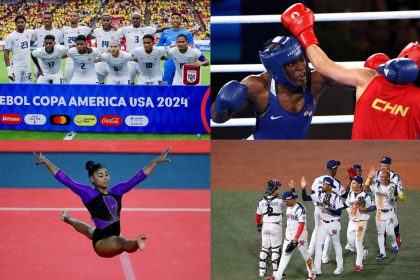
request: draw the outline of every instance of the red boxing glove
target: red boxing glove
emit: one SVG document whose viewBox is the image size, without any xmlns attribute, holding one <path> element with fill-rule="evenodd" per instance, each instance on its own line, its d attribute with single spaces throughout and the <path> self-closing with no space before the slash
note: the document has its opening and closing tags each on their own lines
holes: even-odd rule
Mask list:
<svg viewBox="0 0 420 280">
<path fill-rule="evenodd" d="M 281 21 L 285 27 L 291 31 L 295 37 L 297 37 L 305 50 L 312 44 L 320 44 L 316 37 L 313 30 L 314 16 L 313 12 L 303 4 L 299 3 L 291 6 L 281 15 Z"/>
<path fill-rule="evenodd" d="M 357 176 L 357 173 L 355 169 L 352 168 L 354 167 L 349 167 L 347 170 L 349 177 L 349 178 L 351 181 L 353 177 Z"/>
<path fill-rule="evenodd" d="M 377 53 L 372 55 L 365 61 L 364 66 L 365 67 L 372 69 L 376 71 L 379 65 L 383 64 L 390 60 L 390 59 L 386 54 L 382 53 Z"/>
</svg>

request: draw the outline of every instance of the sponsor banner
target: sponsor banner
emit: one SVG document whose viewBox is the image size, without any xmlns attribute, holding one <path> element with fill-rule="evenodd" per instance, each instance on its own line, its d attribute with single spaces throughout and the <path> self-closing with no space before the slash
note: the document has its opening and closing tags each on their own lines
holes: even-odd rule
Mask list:
<svg viewBox="0 0 420 280">
<path fill-rule="evenodd" d="M 166 86 L 80 85 L 37 85 L 15 84 L 0 84 L 0 129 L 41 130 L 109 132 L 137 132 L 160 133 L 195 133 L 206 134 L 210 132 L 209 126 L 210 112 L 210 86 Z"/>
<path fill-rule="evenodd" d="M 211 40 L 194 40 L 194 44 L 196 48 L 197 48 L 201 51 L 209 51 L 211 50 L 210 41 Z"/>
</svg>

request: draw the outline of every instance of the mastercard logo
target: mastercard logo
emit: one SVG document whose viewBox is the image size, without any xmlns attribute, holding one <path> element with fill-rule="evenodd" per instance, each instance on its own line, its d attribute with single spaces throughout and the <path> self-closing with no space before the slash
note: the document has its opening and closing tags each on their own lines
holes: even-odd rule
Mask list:
<svg viewBox="0 0 420 280">
<path fill-rule="evenodd" d="M 69 125 L 71 121 L 71 120 L 70 116 L 66 115 L 51 115 L 49 118 L 49 122 L 54 125 Z"/>
</svg>

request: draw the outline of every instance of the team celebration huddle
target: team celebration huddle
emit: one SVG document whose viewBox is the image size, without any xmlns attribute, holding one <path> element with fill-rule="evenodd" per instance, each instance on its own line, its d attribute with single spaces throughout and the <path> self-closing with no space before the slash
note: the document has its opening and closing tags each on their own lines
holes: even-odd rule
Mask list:
<svg viewBox="0 0 420 280">
<path fill-rule="evenodd" d="M 27 19 L 22 15 L 17 15 L 14 19 L 16 28 L 6 39 L 4 58 L 9 79 L 14 83 L 31 83 L 35 81 L 40 84 L 128 84 L 151 85 L 195 85 L 200 83 L 200 67 L 209 65 L 209 62 L 199 49 L 195 47 L 192 33 L 181 27 L 182 15 L 174 11 L 170 16 L 170 26 L 161 27 L 141 26 L 141 14 L 136 12 L 131 15 L 131 25 L 120 27 L 113 23 L 111 14 L 103 13 L 100 17 L 101 28 L 91 28 L 79 24 L 79 12 L 71 11 L 68 15 L 70 25 L 59 29 L 52 26 L 53 18 L 53 13 L 47 11 L 42 14 L 43 26 L 34 30 L 26 29 Z M 36 77 L 32 78 L 31 58 L 36 66 L 34 69 Z M 65 59 L 65 75 L 62 74 L 62 59 Z M 161 60 L 165 60 L 163 74 L 161 67 Z M 157 33 L 161 36 L 156 45 Z M 125 42 L 123 51 L 121 40 Z M 90 46 L 93 40 L 96 47 Z"/>
<path fill-rule="evenodd" d="M 362 173 L 363 171 L 361 164 L 355 164 L 347 169 L 349 181 L 341 183 L 336 177 L 337 172 L 341 163 L 337 160 L 329 160 L 326 164 L 325 174 L 314 179 L 310 188 L 305 177 L 300 179 L 301 197 L 302 201 L 312 201 L 314 205 L 314 227 L 309 237 L 307 226 L 307 219 L 312 216 L 308 214 L 306 208 L 299 200 L 294 179 L 288 182 L 290 190 L 280 194 L 281 183 L 276 179 L 268 180 L 264 197 L 258 203 L 256 214 L 257 229 L 261 234 L 262 243 L 259 255 L 259 277 L 267 276 L 269 263 L 271 263 L 273 274 L 266 280 L 278 280 L 284 277 L 284 273 L 296 247 L 301 254 L 307 270 L 308 279 L 313 279 L 322 274 L 322 264 L 331 263 L 330 254 L 333 246 L 335 253 L 336 268 L 333 273 L 337 275 L 343 274 L 343 250 L 340 234 L 342 227 L 340 219 L 343 215 L 348 215 L 347 240 L 344 250 L 354 253 L 354 272 L 363 271 L 367 258 L 372 255 L 379 262 L 390 255 L 395 258 L 399 253 L 402 243 L 397 215 L 397 202 L 405 200 L 402 181 L 397 173 L 391 170 L 392 158 L 384 156 L 380 160 L 378 168 L 372 167 L 364 180 Z M 370 217 L 374 217 L 376 225 L 378 251 L 370 255 L 364 244 L 364 240 Z M 284 213 L 286 221 L 284 239 L 282 229 Z"/>
</svg>

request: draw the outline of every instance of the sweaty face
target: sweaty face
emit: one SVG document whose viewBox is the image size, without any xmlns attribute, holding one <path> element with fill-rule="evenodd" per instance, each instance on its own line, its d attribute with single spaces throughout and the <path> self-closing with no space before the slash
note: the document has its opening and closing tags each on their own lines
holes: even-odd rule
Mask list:
<svg viewBox="0 0 420 280">
<path fill-rule="evenodd" d="M 300 87 L 306 84 L 307 80 L 307 62 L 303 54 L 300 57 L 293 61 L 289 63 L 285 64 L 284 68 L 285 72 L 291 81 L 295 83 L 298 87 Z"/>
<path fill-rule="evenodd" d="M 177 15 L 173 15 L 172 17 L 171 15 L 171 25 L 173 28 L 177 28 L 180 27 L 181 23 L 181 17 Z"/>
<path fill-rule="evenodd" d="M 100 188 L 104 189 L 108 188 L 110 180 L 110 177 L 107 169 L 103 167 L 101 168 L 100 168 L 96 171 L 93 174 L 90 178 L 94 186 Z"/>
<path fill-rule="evenodd" d="M 178 37 L 180 38 L 177 38 L 177 46 L 181 52 L 185 52 L 186 51 L 188 47 L 188 43 L 186 39 L 187 38 L 182 37 Z"/>
<path fill-rule="evenodd" d="M 48 39 L 44 41 L 44 44 L 46 52 L 51 53 L 54 49 L 54 47 L 55 41 L 51 39 Z"/>
<path fill-rule="evenodd" d="M 85 53 L 87 50 L 87 46 L 86 42 L 82 40 L 78 40 L 77 42 L 76 40 L 76 47 L 79 53 Z"/>
<path fill-rule="evenodd" d="M 19 32 L 21 32 L 25 29 L 26 25 L 26 21 L 24 19 L 20 18 L 16 21 L 16 27 Z"/>
</svg>

